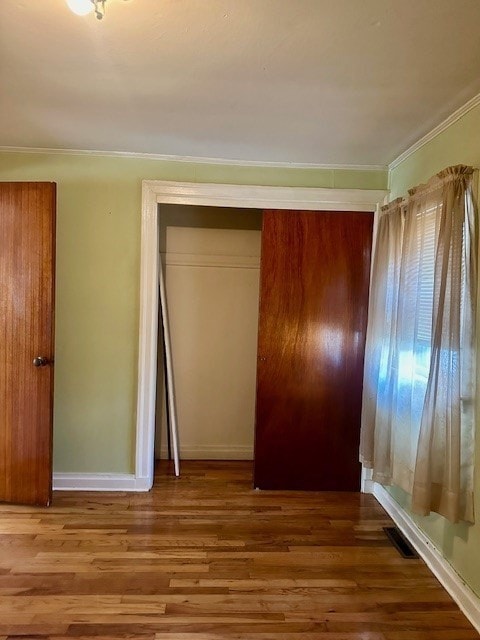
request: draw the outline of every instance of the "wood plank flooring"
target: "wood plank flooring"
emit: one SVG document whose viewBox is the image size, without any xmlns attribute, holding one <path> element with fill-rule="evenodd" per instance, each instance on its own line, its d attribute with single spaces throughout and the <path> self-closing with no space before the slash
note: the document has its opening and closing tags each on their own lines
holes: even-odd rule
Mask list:
<svg viewBox="0 0 480 640">
<path fill-rule="evenodd" d="M 55 492 L 52 508 L 46 509 L 0 505 L 0 638 L 56 639 L 221 640 L 471 640 L 480 638 L 421 560 L 402 560 L 381 529 L 391 521 L 372 496 L 350 493 L 260 492 L 251 490 L 252 464 L 243 462 L 183 462 L 183 476 L 177 480 L 166 467 L 159 471 L 155 488 L 149 494 Z"/>
</svg>

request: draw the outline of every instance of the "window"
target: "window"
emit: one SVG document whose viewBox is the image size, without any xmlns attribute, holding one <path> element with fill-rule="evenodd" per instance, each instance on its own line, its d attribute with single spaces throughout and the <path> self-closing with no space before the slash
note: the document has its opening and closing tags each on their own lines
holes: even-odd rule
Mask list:
<svg viewBox="0 0 480 640">
<path fill-rule="evenodd" d="M 396 484 L 412 494 L 413 510 L 424 515 L 433 510 L 454 521 L 461 519 L 473 520 L 473 397 L 475 386 L 475 353 L 476 262 L 470 247 L 476 247 L 476 212 L 472 195 L 472 169 L 460 166 L 444 170 L 426 185 L 412 190 L 407 201 L 398 200 L 384 208 L 379 221 L 372 279 L 366 354 L 362 419 L 361 458 L 364 465 L 373 469 L 373 479 L 384 484 Z"/>
</svg>

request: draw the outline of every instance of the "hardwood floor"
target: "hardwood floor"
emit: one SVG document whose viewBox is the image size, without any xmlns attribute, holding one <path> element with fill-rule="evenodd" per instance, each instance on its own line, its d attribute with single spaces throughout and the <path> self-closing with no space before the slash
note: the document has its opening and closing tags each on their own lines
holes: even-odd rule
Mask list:
<svg viewBox="0 0 480 640">
<path fill-rule="evenodd" d="M 421 560 L 402 560 L 381 529 L 391 521 L 372 496 L 353 493 L 256 492 L 251 489 L 251 464 L 243 462 L 216 463 L 184 462 L 180 480 L 161 470 L 154 490 L 148 494 L 55 493 L 51 509 L 0 506 L 0 638 L 43 638 L 171 640 L 238 640 L 471 640 L 480 638 Z"/>
</svg>

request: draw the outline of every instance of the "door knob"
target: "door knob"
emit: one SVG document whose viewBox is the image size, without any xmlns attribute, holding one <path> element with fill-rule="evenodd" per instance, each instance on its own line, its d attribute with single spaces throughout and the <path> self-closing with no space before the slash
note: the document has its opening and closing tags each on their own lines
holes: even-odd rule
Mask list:
<svg viewBox="0 0 480 640">
<path fill-rule="evenodd" d="M 33 365 L 36 367 L 42 367 L 47 365 L 50 363 L 49 359 L 45 357 L 38 356 L 33 359 Z"/>
</svg>

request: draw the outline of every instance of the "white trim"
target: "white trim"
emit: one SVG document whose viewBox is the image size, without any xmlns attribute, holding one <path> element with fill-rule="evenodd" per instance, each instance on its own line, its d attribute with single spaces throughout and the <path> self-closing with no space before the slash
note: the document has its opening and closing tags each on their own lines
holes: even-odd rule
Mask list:
<svg viewBox="0 0 480 640">
<path fill-rule="evenodd" d="M 164 203 L 271 209 L 346 211 L 376 211 L 377 204 L 382 202 L 388 192 L 384 190 L 336 189 L 262 186 L 175 182 L 165 181 L 143 181 L 142 197 L 140 283 L 139 363 L 138 368 L 137 422 L 136 431 L 136 477 L 149 478 L 150 488 L 153 483 L 153 468 L 155 424 L 158 312 L 158 277 L 159 273 L 158 248 L 158 205 Z"/>
<path fill-rule="evenodd" d="M 372 493 L 398 527 L 414 547 L 432 572 L 448 592 L 474 627 L 480 632 L 480 600 L 465 583 L 432 542 L 419 528 L 408 514 L 404 511 L 383 486 L 375 482 Z"/>
<path fill-rule="evenodd" d="M 391 171 L 418 150 L 443 132 L 474 108 L 480 105 L 480 93 L 479 93 L 454 112 L 438 125 L 408 148 L 389 164 L 388 169 Z"/>
<path fill-rule="evenodd" d="M 189 267 L 208 267 L 223 268 L 246 269 L 260 269 L 260 256 L 240 256 L 218 255 L 192 254 L 169 252 L 163 254 L 166 266 Z"/>
<path fill-rule="evenodd" d="M 174 155 L 120 151 L 49 148 L 5 146 L 0 146 L 0 152 L 13 153 L 22 153 L 60 155 L 72 155 L 138 159 L 180 163 L 207 164 L 230 166 L 239 166 L 294 169 L 335 170 L 380 171 L 387 171 L 389 166 L 378 164 L 327 164 L 275 161 L 247 160 L 210 157 L 179 155 Z"/>
<path fill-rule="evenodd" d="M 362 464 L 361 475 L 361 492 L 367 494 L 373 493 L 374 487 L 373 474 L 373 470 L 365 467 Z"/>
<path fill-rule="evenodd" d="M 229 444 L 221 445 L 182 445 L 180 449 L 180 455 L 181 459 L 200 460 L 253 460 L 254 456 L 254 451 L 253 446 L 233 445 Z M 168 452 L 167 448 L 164 444 L 160 450 L 161 459 L 168 458 Z"/>
<path fill-rule="evenodd" d="M 144 492 L 149 490 L 151 486 L 148 478 L 136 477 L 132 474 L 102 473 L 53 473 L 53 490 L 87 491 L 128 492 Z"/>
<path fill-rule="evenodd" d="M 158 285 L 159 279 L 158 229 L 157 202 L 156 197 L 152 196 L 151 188 L 143 182 L 142 189 L 141 257 L 140 262 L 140 295 L 139 352 L 137 402 L 136 447 L 135 476 L 149 478 L 150 484 L 149 489 L 153 486 L 154 466 L 153 454 L 155 425 L 156 386 L 158 321 L 159 289 Z"/>
<path fill-rule="evenodd" d="M 154 209 L 158 203 L 226 207 L 283 209 L 300 210 L 375 211 L 377 204 L 382 201 L 388 190 L 339 189 L 300 187 L 282 187 L 180 182 L 147 180 L 143 183 L 143 197 L 148 199 L 148 205 Z"/>
</svg>

